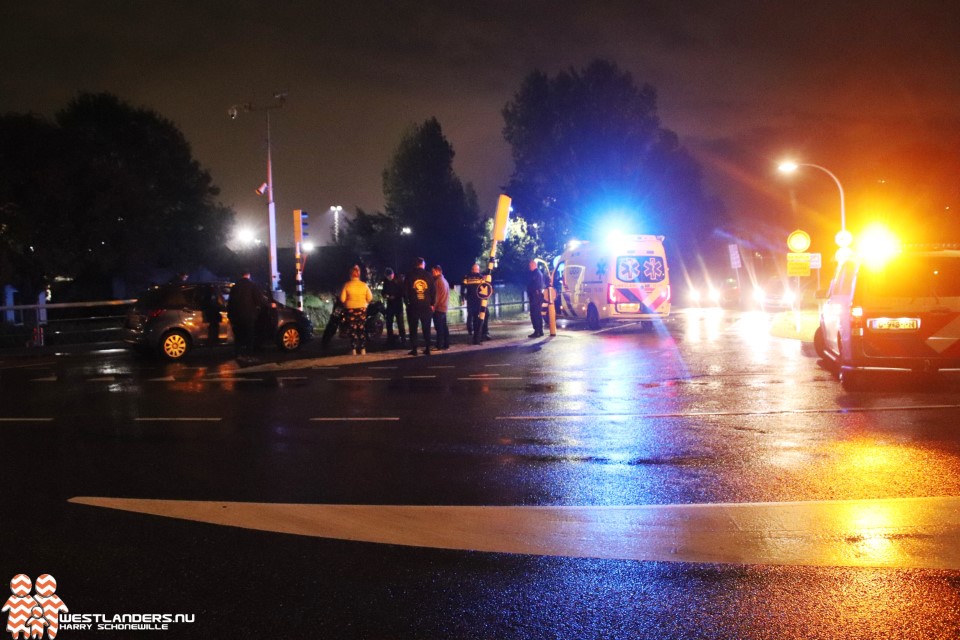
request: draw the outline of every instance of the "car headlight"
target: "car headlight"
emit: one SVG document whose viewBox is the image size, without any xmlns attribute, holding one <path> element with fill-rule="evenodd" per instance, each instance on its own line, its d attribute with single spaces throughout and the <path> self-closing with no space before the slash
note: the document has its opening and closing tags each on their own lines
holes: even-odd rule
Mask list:
<svg viewBox="0 0 960 640">
<path fill-rule="evenodd" d="M 796 299 L 796 295 L 794 291 L 790 290 L 786 290 L 783 295 L 783 301 L 785 305 L 791 306 L 795 303 Z"/>
<path fill-rule="evenodd" d="M 763 290 L 759 288 L 755 288 L 753 292 L 753 297 L 756 302 L 761 303 L 764 301 L 765 295 Z"/>
</svg>

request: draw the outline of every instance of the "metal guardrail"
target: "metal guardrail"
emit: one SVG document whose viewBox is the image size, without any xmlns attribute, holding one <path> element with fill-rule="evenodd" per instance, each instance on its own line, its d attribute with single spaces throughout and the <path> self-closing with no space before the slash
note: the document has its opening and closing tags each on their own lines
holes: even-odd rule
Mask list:
<svg viewBox="0 0 960 640">
<path fill-rule="evenodd" d="M 39 347 L 50 345 L 75 345 L 119 340 L 127 313 L 109 313 L 114 310 L 131 306 L 135 303 L 135 299 L 85 302 L 0 306 L 0 349 Z M 528 307 L 528 302 L 524 300 L 490 304 L 491 319 L 502 319 L 505 309 L 517 306 L 516 316 L 523 314 Z M 466 307 L 458 305 L 449 307 L 450 315 L 459 312 L 461 323 L 466 317 Z M 86 315 L 75 312 L 88 309 L 103 309 L 104 313 Z"/>
<path fill-rule="evenodd" d="M 119 340 L 126 313 L 110 313 L 115 309 L 127 307 L 134 303 L 135 299 L 85 302 L 0 306 L 0 348 L 40 347 L 49 344 L 64 345 Z M 104 309 L 104 314 L 77 313 L 77 310 Z"/>
</svg>

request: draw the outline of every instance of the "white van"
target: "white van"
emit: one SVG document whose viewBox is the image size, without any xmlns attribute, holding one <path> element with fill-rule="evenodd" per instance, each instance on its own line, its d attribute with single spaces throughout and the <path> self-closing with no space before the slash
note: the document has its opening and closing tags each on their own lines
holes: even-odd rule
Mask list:
<svg viewBox="0 0 960 640">
<path fill-rule="evenodd" d="M 651 321 L 669 316 L 671 301 L 669 274 L 662 236 L 648 235 L 620 236 L 615 242 L 597 243 L 572 241 L 556 263 L 555 285 L 560 295 L 561 314 L 574 319 L 584 319 L 590 329 L 598 329 L 602 320 L 641 321 L 645 329 L 653 325 Z"/>
</svg>

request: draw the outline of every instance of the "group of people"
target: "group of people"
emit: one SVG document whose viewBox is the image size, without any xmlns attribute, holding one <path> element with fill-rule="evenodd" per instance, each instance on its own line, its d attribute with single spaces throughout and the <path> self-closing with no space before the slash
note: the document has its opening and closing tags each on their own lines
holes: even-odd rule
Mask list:
<svg viewBox="0 0 960 640">
<path fill-rule="evenodd" d="M 388 347 L 402 346 L 408 345 L 405 321 L 409 329 L 409 355 L 418 355 L 418 333 L 424 340 L 423 355 L 430 355 L 432 345 L 435 350 L 447 350 L 450 345 L 450 333 L 447 317 L 450 300 L 450 284 L 444 275 L 442 265 L 434 265 L 428 272 L 424 258 L 416 258 L 410 270 L 402 277 L 389 268 L 385 269 L 382 293 L 385 300 L 385 320 Z M 359 266 L 353 266 L 350 279 L 341 290 L 340 301 L 346 311 L 352 350 L 355 355 L 365 355 L 367 332 L 366 328 L 367 308 L 373 298 L 372 292 L 367 284 L 361 280 Z M 478 264 L 474 264 L 461 283 L 461 299 L 466 302 L 468 312 L 467 327 L 474 344 L 490 339 L 486 318 L 480 319 L 482 301 L 480 288 L 484 281 Z M 436 335 L 434 343 L 431 338 L 431 326 Z"/>
</svg>

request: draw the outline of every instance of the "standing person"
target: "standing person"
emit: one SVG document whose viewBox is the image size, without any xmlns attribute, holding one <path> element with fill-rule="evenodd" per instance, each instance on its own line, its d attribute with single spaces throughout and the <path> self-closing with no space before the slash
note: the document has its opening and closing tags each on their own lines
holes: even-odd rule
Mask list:
<svg viewBox="0 0 960 640">
<path fill-rule="evenodd" d="M 417 355 L 417 333 L 418 323 L 422 331 L 425 343 L 424 355 L 430 355 L 430 327 L 435 301 L 435 290 L 434 279 L 425 269 L 425 262 L 423 258 L 416 258 L 410 271 L 405 278 L 404 286 L 410 332 L 411 350 L 408 355 Z"/>
<path fill-rule="evenodd" d="M 393 331 L 393 323 L 395 318 L 401 346 L 405 346 L 406 342 L 405 322 L 403 317 L 404 313 L 404 294 L 402 281 L 395 274 L 392 268 L 386 268 L 384 272 L 385 278 L 382 287 L 383 295 L 386 301 L 385 310 L 385 320 L 388 346 L 395 346 L 396 340 Z"/>
<path fill-rule="evenodd" d="M 479 316 L 481 309 L 481 299 L 479 296 L 479 286 L 484 282 L 484 278 L 480 273 L 480 264 L 474 263 L 471 267 L 471 271 L 463 278 L 461 286 L 461 297 L 465 302 L 467 306 L 467 329 L 474 345 L 480 343 L 482 329 Z"/>
<path fill-rule="evenodd" d="M 543 319 L 542 312 L 544 281 L 543 276 L 535 260 L 529 261 L 529 274 L 526 291 L 528 295 L 530 307 L 530 317 L 533 328 L 533 333 L 528 336 L 530 338 L 543 337 Z"/>
<path fill-rule="evenodd" d="M 432 268 L 432 274 L 434 279 L 435 293 L 435 302 L 433 316 L 433 321 L 437 336 L 437 350 L 447 350 L 449 347 L 449 330 L 447 320 L 447 315 L 449 303 L 449 284 L 443 276 L 441 265 L 434 265 Z"/>
<path fill-rule="evenodd" d="M 356 265 L 351 270 L 350 280 L 344 286 L 339 297 L 347 315 L 346 320 L 349 324 L 351 344 L 354 355 L 366 355 L 366 330 L 367 308 L 372 299 L 372 293 L 367 284 L 360 279 L 360 267 Z"/>
<path fill-rule="evenodd" d="M 240 280 L 231 287 L 228 304 L 228 315 L 235 339 L 235 355 L 238 360 L 252 357 L 257 341 L 256 326 L 263 302 L 263 296 L 251 279 L 249 269 L 244 269 Z"/>
<path fill-rule="evenodd" d="M 208 285 L 203 293 L 202 308 L 202 313 L 203 321 L 208 324 L 208 333 L 207 342 L 209 346 L 216 346 L 219 342 L 219 338 L 221 315 L 221 310 L 224 306 L 224 301 L 217 284 Z"/>
</svg>

